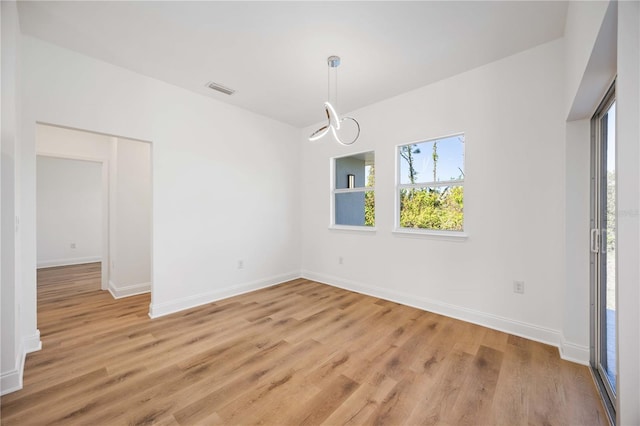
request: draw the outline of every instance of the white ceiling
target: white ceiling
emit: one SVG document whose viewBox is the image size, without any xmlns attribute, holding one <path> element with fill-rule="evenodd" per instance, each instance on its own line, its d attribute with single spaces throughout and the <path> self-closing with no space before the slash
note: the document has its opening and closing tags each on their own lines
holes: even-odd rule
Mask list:
<svg viewBox="0 0 640 426">
<path fill-rule="evenodd" d="M 343 62 L 339 68 L 339 111 L 347 112 L 499 59 L 563 36 L 567 2 L 550 1 L 334 2 L 94 2 L 23 2 L 18 3 L 21 28 L 24 33 L 137 72 L 299 127 L 321 121 L 325 117 L 322 103 L 327 97 L 327 56 L 340 55 Z M 237 90 L 231 97 L 204 87 L 209 80 Z"/>
</svg>

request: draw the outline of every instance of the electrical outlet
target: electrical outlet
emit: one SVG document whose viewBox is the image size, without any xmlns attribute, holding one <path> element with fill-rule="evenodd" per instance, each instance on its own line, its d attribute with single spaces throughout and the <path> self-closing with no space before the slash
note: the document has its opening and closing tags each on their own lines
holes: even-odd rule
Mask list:
<svg viewBox="0 0 640 426">
<path fill-rule="evenodd" d="M 244 269 L 244 261 L 242 260 L 238 260 L 237 267 L 239 269 Z"/>
<path fill-rule="evenodd" d="M 513 292 L 519 294 L 524 294 L 525 290 L 525 285 L 524 281 L 514 281 L 513 284 Z"/>
<path fill-rule="evenodd" d="M 342 265 L 344 262 L 344 260 L 342 256 L 339 256 L 338 259 L 338 264 Z"/>
<path fill-rule="evenodd" d="M 70 247 L 71 249 L 75 249 L 76 247 L 76 243 L 70 243 Z"/>
</svg>

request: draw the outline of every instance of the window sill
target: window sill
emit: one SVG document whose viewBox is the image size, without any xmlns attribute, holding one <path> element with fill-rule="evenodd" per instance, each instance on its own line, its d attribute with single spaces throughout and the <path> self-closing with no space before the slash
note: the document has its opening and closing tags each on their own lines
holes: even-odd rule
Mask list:
<svg viewBox="0 0 640 426">
<path fill-rule="evenodd" d="M 328 230 L 337 231 L 346 231 L 355 232 L 370 233 L 374 233 L 377 231 L 375 227 L 363 226 L 338 225 L 330 225 Z"/>
<path fill-rule="evenodd" d="M 454 241 L 464 241 L 468 239 L 468 234 L 464 233 L 466 232 L 450 231 L 422 230 L 408 228 L 397 228 L 392 231 L 392 233 L 401 237 L 430 238 L 441 239 L 447 240 Z"/>
</svg>

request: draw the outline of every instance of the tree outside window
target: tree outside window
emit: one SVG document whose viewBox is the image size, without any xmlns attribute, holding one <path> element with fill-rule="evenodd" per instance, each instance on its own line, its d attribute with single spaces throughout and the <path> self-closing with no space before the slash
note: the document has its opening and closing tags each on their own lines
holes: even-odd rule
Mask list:
<svg viewBox="0 0 640 426">
<path fill-rule="evenodd" d="M 411 228 L 421 230 L 452 231 L 464 231 L 464 134 L 398 146 L 399 175 L 398 180 L 399 228 Z"/>
</svg>

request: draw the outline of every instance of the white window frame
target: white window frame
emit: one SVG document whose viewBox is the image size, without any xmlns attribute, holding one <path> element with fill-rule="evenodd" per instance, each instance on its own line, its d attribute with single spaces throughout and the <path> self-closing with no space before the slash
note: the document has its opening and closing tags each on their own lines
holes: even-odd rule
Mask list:
<svg viewBox="0 0 640 426">
<path fill-rule="evenodd" d="M 413 145 L 445 139 L 458 136 L 464 136 L 465 132 L 460 132 L 447 135 L 399 144 L 395 146 L 396 183 L 395 190 L 394 224 L 393 233 L 400 236 L 431 237 L 455 240 L 464 240 L 468 238 L 466 223 L 466 189 L 464 193 L 465 207 L 463 213 L 463 218 L 462 231 L 446 230 L 440 230 L 420 228 L 405 228 L 400 226 L 400 191 L 404 189 L 452 186 L 461 186 L 465 189 L 465 179 L 458 179 L 443 181 L 428 181 L 412 184 L 402 184 L 401 173 L 401 161 L 403 160 L 399 152 L 400 148 L 404 146 Z M 466 176 L 466 144 L 463 148 L 463 153 L 465 162 L 463 169 Z"/>
<path fill-rule="evenodd" d="M 368 150 L 364 151 L 351 153 L 330 158 L 330 173 L 331 177 L 330 182 L 330 218 L 329 229 L 334 230 L 366 232 L 375 232 L 377 224 L 373 226 L 359 225 L 341 225 L 335 223 L 335 202 L 336 194 L 344 193 L 369 192 L 375 192 L 375 185 L 370 187 L 343 188 L 337 189 L 336 186 L 336 160 L 363 154 L 373 153 L 374 157 L 374 168 L 375 166 L 376 158 L 375 150 Z M 374 215 L 377 216 L 375 212 L 378 208 L 374 207 Z"/>
</svg>

